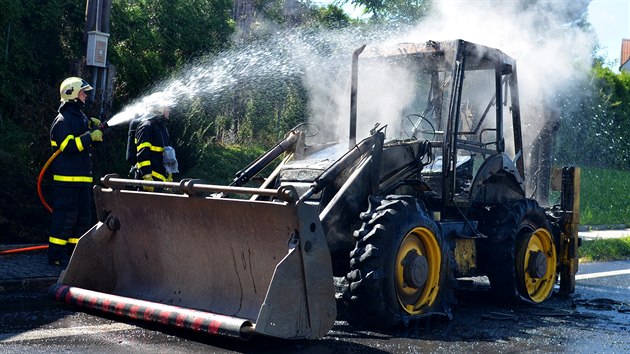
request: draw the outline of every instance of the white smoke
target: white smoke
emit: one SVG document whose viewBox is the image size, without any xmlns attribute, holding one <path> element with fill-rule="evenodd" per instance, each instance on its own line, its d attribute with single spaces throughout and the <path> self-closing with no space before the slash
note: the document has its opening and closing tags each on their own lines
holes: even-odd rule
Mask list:
<svg viewBox="0 0 630 354">
<path fill-rule="evenodd" d="M 530 2 L 524 5 L 524 1 L 502 1 L 484 0 L 466 1 L 438 0 L 433 2 L 432 12 L 412 29 L 389 28 L 385 40 L 375 38 L 365 44 L 376 46 L 401 43 L 422 43 L 428 40 L 448 40 L 461 39 L 499 49 L 516 60 L 519 79 L 520 96 L 524 141 L 526 150 L 545 124 L 544 104 L 553 105 L 557 94 L 581 94 L 579 83 L 588 75 L 591 63 L 591 56 L 596 42 L 593 34 L 577 27 L 573 22 L 586 8 L 589 0 L 566 1 L 543 0 Z M 374 123 L 389 124 L 402 118 L 402 107 L 407 106 L 412 85 L 404 82 L 406 77 L 411 81 L 414 75 L 391 72 L 363 72 L 360 65 L 358 101 L 359 120 L 357 129 L 359 137 L 367 135 Z M 351 51 L 347 52 L 343 79 L 327 77 L 321 69 L 306 76 L 312 94 L 311 105 L 313 115 L 312 120 L 330 127 L 334 124 L 341 139 L 346 136 L 349 116 L 349 69 Z M 345 45 L 346 50 L 364 44 L 356 40 Z M 340 92 L 332 102 L 323 98 L 336 91 Z M 336 120 L 329 115 L 336 111 Z M 404 87 L 406 90 L 397 90 L 393 87 Z M 395 84 L 389 86 L 387 78 Z M 336 70 L 334 75 L 341 76 Z"/>
<path fill-rule="evenodd" d="M 579 89 L 577 83 L 588 74 L 595 41 L 592 35 L 566 22 L 569 17 L 585 6 L 579 1 L 532 1 L 525 11 L 519 1 L 495 1 L 478 0 L 474 1 L 436 1 L 434 14 L 407 35 L 407 39 L 430 36 L 434 39 L 452 39 L 459 38 L 499 49 L 516 59 L 518 71 L 524 136 L 526 145 L 544 124 L 541 110 L 543 102 L 551 103 L 555 95 Z"/>
</svg>

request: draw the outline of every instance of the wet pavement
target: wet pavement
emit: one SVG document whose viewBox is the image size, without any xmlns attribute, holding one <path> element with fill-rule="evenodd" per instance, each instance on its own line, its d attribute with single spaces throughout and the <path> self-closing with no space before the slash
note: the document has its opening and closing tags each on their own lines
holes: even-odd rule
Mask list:
<svg viewBox="0 0 630 354">
<path fill-rule="evenodd" d="M 599 239 L 605 239 L 626 237 L 630 236 L 630 228 L 621 228 L 619 229 L 594 229 L 579 231 L 579 236 L 583 241 L 587 241 Z"/>
<path fill-rule="evenodd" d="M 630 313 L 626 312 L 620 299 L 627 299 L 630 274 L 610 278 L 598 277 L 578 281 L 575 297 L 555 296 L 540 306 L 508 306 L 495 303 L 481 293 L 460 294 L 459 303 L 453 308 L 453 319 L 449 321 L 439 318 L 419 321 L 401 328 L 378 332 L 359 329 L 339 320 L 326 336 L 318 340 L 288 341 L 256 336 L 247 342 L 229 338 L 211 336 L 122 319 L 99 313 L 77 311 L 74 307 L 52 300 L 43 289 L 0 293 L 0 353 L 62 352 L 101 353 L 105 352 L 144 353 L 197 353 L 202 352 L 225 353 L 319 353 L 323 354 L 342 353 L 498 353 L 515 352 L 630 353 Z M 611 265 L 599 264 L 593 270 L 599 273 L 613 269 L 630 268 L 630 261 Z M 605 288 L 619 290 L 615 293 L 607 292 Z M 601 283 L 606 278 L 607 286 Z"/>
<path fill-rule="evenodd" d="M 47 287 L 55 283 L 61 273 L 62 268 L 48 264 L 47 250 L 39 250 L 35 251 L 28 251 L 10 254 L 4 254 L 0 255 L 0 292 L 4 292 L 22 289 L 26 289 L 42 287 Z M 5 246 L 4 249 L 16 249 L 33 245 L 14 245 L 13 247 Z"/>
<path fill-rule="evenodd" d="M 540 306 L 502 306 L 486 299 L 483 293 L 463 294 L 453 312 L 453 321 L 434 320 L 422 321 L 415 325 L 396 330 L 376 332 L 353 328 L 344 321 L 337 321 L 328 335 L 317 341 L 282 341 L 260 338 L 246 343 L 213 337 L 203 337 L 185 332 L 176 332 L 133 322 L 125 322 L 103 315 L 80 312 L 70 306 L 55 302 L 46 295 L 47 287 L 55 283 L 62 270 L 47 264 L 46 250 L 0 255 L 0 318 L 0 352 L 96 352 L 247 352 L 266 353 L 287 352 L 316 353 L 345 353 L 498 352 L 630 352 L 630 314 L 627 307 L 630 301 L 630 261 L 581 264 L 576 292 L 572 297 L 555 296 Z"/>
</svg>

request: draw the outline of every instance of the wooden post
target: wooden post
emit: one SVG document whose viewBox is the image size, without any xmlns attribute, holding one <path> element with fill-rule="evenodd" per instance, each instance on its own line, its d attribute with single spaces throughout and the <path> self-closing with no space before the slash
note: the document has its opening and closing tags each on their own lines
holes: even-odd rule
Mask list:
<svg viewBox="0 0 630 354">
<path fill-rule="evenodd" d="M 578 264 L 579 256 L 578 249 L 579 245 L 578 230 L 580 215 L 579 216 L 580 193 L 580 167 L 564 167 L 562 171 L 562 179 L 561 208 L 563 212 L 560 252 L 560 293 L 564 295 L 575 293 L 575 276 L 578 270 Z"/>
</svg>

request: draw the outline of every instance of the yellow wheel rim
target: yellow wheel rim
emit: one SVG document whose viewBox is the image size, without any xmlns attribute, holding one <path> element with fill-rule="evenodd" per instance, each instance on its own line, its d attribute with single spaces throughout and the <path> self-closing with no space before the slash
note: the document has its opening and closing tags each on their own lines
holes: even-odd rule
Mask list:
<svg viewBox="0 0 630 354">
<path fill-rule="evenodd" d="M 401 306 L 411 315 L 421 314 L 427 306 L 431 306 L 435 301 L 439 292 L 439 284 L 441 268 L 441 249 L 432 231 L 424 227 L 417 227 L 410 231 L 404 238 L 401 243 L 396 256 L 395 276 L 397 297 Z"/>
<path fill-rule="evenodd" d="M 540 303 L 547 299 L 553 289 L 555 280 L 557 259 L 555 248 L 551 234 L 545 228 L 539 228 L 532 233 L 527 242 L 523 251 L 519 253 L 516 260 L 518 269 L 518 273 L 523 283 L 522 288 L 532 302 Z"/>
</svg>

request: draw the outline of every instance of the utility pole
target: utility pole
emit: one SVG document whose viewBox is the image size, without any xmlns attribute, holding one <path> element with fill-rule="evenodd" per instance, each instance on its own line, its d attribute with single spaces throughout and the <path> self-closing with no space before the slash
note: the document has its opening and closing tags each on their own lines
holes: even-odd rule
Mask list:
<svg viewBox="0 0 630 354">
<path fill-rule="evenodd" d="M 101 120 L 105 120 L 109 112 L 113 95 L 113 80 L 115 73 L 115 68 L 107 61 L 107 51 L 110 28 L 110 17 L 112 0 L 87 0 L 86 7 L 86 16 L 84 40 L 84 47 L 86 51 L 86 64 L 91 74 L 92 96 L 93 100 L 98 104 L 98 115 Z"/>
</svg>

